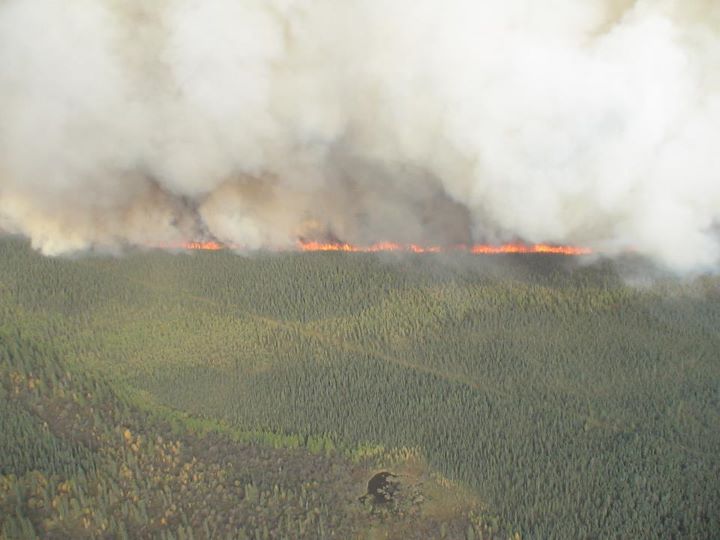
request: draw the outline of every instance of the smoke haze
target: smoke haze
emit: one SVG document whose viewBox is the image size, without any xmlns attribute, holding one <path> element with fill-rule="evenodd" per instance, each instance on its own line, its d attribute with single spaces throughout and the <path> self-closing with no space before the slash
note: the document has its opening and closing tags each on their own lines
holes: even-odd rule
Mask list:
<svg viewBox="0 0 720 540">
<path fill-rule="evenodd" d="M 0 0 L 0 229 L 28 236 L 36 248 L 47 254 L 211 238 L 249 248 L 294 246 L 298 237 L 332 237 L 359 244 L 385 240 L 422 243 L 495 242 L 513 240 L 583 245 L 610 254 L 634 250 L 678 271 L 718 268 L 720 262 L 720 3 L 715 0 L 546 0 L 391 0 L 157 0 Z"/>
</svg>

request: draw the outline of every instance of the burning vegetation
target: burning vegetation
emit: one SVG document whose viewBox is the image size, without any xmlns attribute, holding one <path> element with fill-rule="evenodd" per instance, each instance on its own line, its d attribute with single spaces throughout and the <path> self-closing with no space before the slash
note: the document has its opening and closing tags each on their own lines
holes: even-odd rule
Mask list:
<svg viewBox="0 0 720 540">
<path fill-rule="evenodd" d="M 338 252 L 361 253 L 400 252 L 423 254 L 448 253 L 454 252 L 481 255 L 510 254 L 536 254 L 540 253 L 573 256 L 587 255 L 592 254 L 592 250 L 585 247 L 557 245 L 541 243 L 537 244 L 509 243 L 497 245 L 484 244 L 440 246 L 432 245 L 406 244 L 386 241 L 365 245 L 360 245 L 339 241 L 320 241 L 299 239 L 297 243 L 297 250 L 304 252 Z M 159 247 L 192 250 L 218 251 L 224 249 L 244 250 L 243 246 L 228 245 L 215 241 L 191 241 L 176 245 L 164 245 Z"/>
</svg>

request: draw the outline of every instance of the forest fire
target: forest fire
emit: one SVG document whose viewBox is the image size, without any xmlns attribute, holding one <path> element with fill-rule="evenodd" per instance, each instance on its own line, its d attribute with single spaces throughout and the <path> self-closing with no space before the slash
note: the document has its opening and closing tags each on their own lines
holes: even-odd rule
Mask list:
<svg viewBox="0 0 720 540">
<path fill-rule="evenodd" d="M 583 247 L 542 244 L 535 244 L 529 245 L 513 243 L 496 246 L 490 245 L 474 245 L 469 248 L 469 251 L 474 254 L 480 254 L 527 253 L 541 253 L 567 255 L 588 255 L 592 253 L 591 249 Z"/>
<path fill-rule="evenodd" d="M 223 249 L 227 246 L 215 241 L 208 241 L 204 242 L 196 241 L 191 242 L 185 242 L 182 247 L 188 250 L 202 250 L 215 251 Z"/>
<path fill-rule="evenodd" d="M 380 242 L 364 246 L 341 242 L 326 242 L 298 240 L 298 250 L 304 252 L 341 252 L 364 253 L 401 252 L 424 254 L 429 253 L 462 252 L 480 255 L 509 254 L 530 254 L 535 253 L 565 255 L 571 256 L 588 255 L 592 253 L 592 249 L 581 247 L 544 244 L 533 244 L 511 243 L 496 245 L 485 244 L 465 245 L 456 245 L 444 247 L 438 246 L 424 246 L 416 244 L 404 244 L 392 242 Z M 227 245 L 214 241 L 194 241 L 182 243 L 182 249 L 215 251 L 225 249 L 243 249 L 239 246 Z"/>
<path fill-rule="evenodd" d="M 534 244 L 530 245 L 518 243 L 510 243 L 499 245 L 481 244 L 469 245 L 456 245 L 447 247 L 433 246 L 423 246 L 415 244 L 402 244 L 390 242 L 382 242 L 364 246 L 359 246 L 341 242 L 324 243 L 313 241 L 299 241 L 299 248 L 303 251 L 332 251 L 373 253 L 378 252 L 401 252 L 424 253 L 459 252 L 466 252 L 474 254 L 522 254 L 539 253 L 569 255 L 587 255 L 593 253 L 589 248 L 570 246 L 558 246 L 547 244 Z"/>
</svg>

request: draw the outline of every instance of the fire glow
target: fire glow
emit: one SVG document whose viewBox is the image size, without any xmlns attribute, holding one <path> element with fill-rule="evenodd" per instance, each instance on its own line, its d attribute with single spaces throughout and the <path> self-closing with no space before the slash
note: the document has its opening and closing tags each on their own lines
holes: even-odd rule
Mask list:
<svg viewBox="0 0 720 540">
<path fill-rule="evenodd" d="M 591 249 L 583 247 L 542 244 L 507 243 L 500 245 L 483 244 L 467 245 L 457 245 L 444 247 L 438 246 L 424 246 L 416 244 L 403 244 L 391 242 L 380 242 L 365 246 L 356 245 L 343 242 L 326 242 L 299 240 L 297 244 L 297 250 L 304 252 L 338 252 L 361 253 L 401 252 L 423 254 L 455 252 L 461 252 L 480 255 L 515 254 L 549 254 L 573 256 L 588 255 L 592 253 Z M 243 249 L 237 246 L 225 245 L 215 241 L 204 242 L 194 241 L 183 243 L 182 248 L 188 250 L 200 250 L 215 251 L 225 249 Z"/>
<path fill-rule="evenodd" d="M 423 246 L 415 244 L 403 244 L 388 242 L 382 242 L 366 246 L 358 246 L 346 243 L 324 243 L 312 241 L 300 241 L 298 245 L 301 251 L 332 251 L 372 253 L 381 252 L 441 253 L 446 252 L 466 252 L 474 254 L 524 254 L 539 253 L 569 255 L 587 255 L 593 252 L 588 248 L 569 246 L 558 246 L 547 244 L 532 244 L 510 243 L 499 245 L 482 244 L 468 245 L 458 245 L 446 247 L 434 246 Z"/>
<path fill-rule="evenodd" d="M 210 241 L 204 242 L 194 241 L 192 242 L 187 242 L 182 245 L 182 248 L 188 250 L 199 250 L 216 251 L 220 250 L 225 249 L 225 246 L 215 241 Z"/>
</svg>

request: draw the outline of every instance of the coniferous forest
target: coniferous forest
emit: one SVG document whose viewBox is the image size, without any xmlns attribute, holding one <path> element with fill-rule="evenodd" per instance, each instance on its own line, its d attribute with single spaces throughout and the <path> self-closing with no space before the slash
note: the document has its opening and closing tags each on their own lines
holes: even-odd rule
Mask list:
<svg viewBox="0 0 720 540">
<path fill-rule="evenodd" d="M 364 538 L 718 538 L 720 524 L 720 277 L 668 277 L 640 260 L 589 260 L 545 254 L 489 256 L 460 254 L 264 253 L 131 251 L 120 256 L 42 257 L 21 239 L 0 239 L 0 538 Z"/>
</svg>

